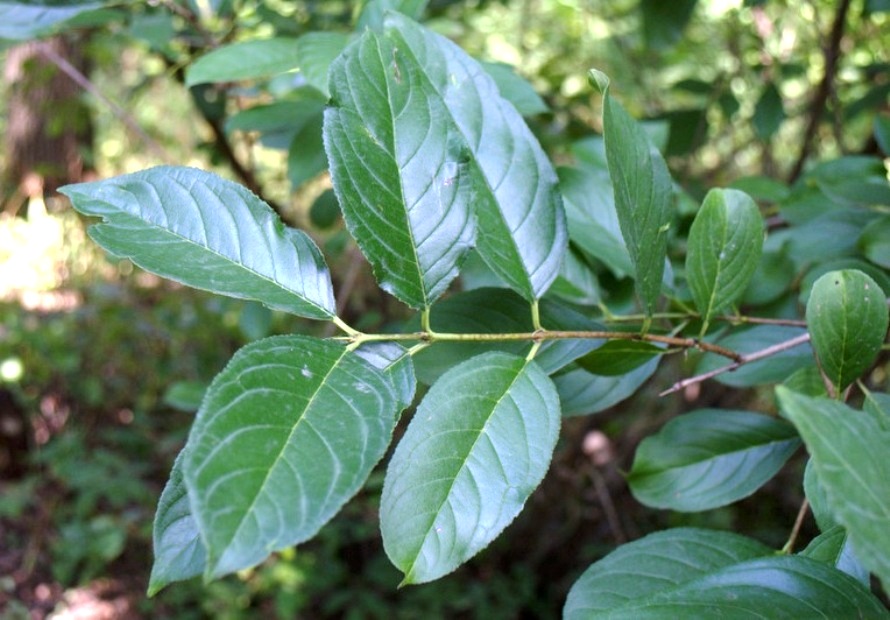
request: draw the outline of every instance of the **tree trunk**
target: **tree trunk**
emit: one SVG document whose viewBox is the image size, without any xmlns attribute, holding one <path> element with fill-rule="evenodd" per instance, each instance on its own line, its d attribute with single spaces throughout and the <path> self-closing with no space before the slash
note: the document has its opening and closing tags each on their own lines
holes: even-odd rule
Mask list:
<svg viewBox="0 0 890 620">
<path fill-rule="evenodd" d="M 59 36 L 47 40 L 23 43 L 10 49 L 7 54 L 4 71 L 8 100 L 7 128 L 5 137 L 6 167 L 4 180 L 13 194 L 24 198 L 50 194 L 63 184 L 81 181 L 91 169 L 93 130 L 88 107 L 81 99 L 80 89 L 40 52 L 42 46 L 49 46 L 82 72 L 87 73 L 89 64 L 82 39 Z"/>
</svg>

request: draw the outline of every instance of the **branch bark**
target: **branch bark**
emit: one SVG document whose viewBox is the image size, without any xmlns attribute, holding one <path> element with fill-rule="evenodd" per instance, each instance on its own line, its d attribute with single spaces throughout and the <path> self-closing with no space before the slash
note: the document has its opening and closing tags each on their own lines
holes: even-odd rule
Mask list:
<svg viewBox="0 0 890 620">
<path fill-rule="evenodd" d="M 841 0 L 836 11 L 827 47 L 823 50 L 825 71 L 822 79 L 817 88 L 809 107 L 808 121 L 804 134 L 800 153 L 789 175 L 789 183 L 793 183 L 800 175 L 808 157 L 819 126 L 824 109 L 830 97 L 833 86 L 840 54 L 840 47 L 851 2 L 847 0 Z"/>
</svg>

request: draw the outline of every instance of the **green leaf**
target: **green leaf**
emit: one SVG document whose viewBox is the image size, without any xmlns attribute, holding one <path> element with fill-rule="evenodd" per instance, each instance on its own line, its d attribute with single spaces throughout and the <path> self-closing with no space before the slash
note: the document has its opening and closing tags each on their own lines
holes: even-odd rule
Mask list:
<svg viewBox="0 0 890 620">
<path fill-rule="evenodd" d="M 680 40 L 696 6 L 698 0 L 682 0 L 668 3 L 658 0 L 641 0 L 639 7 L 642 12 L 643 32 L 647 48 L 656 51 L 664 50 L 673 46 Z"/>
<path fill-rule="evenodd" d="M 197 84 L 225 82 L 262 78 L 297 69 L 299 65 L 299 49 L 298 38 L 278 38 L 235 42 L 218 47 L 199 58 L 185 70 L 185 83 L 188 88 Z"/>
<path fill-rule="evenodd" d="M 23 40 L 32 39 L 47 33 L 56 26 L 82 13 L 101 8 L 106 2 L 70 2 L 63 5 L 54 5 L 37 2 L 18 2 L 2 1 L 0 5 L 0 39 Z"/>
<path fill-rule="evenodd" d="M 513 291 L 493 288 L 480 288 L 453 295 L 436 304 L 432 309 L 430 321 L 433 330 L 438 332 L 479 334 L 512 332 L 529 334 L 534 331 L 529 304 Z M 530 349 L 531 341 L 456 341 L 440 342 L 419 352 L 414 356 L 418 377 L 423 383 L 431 384 L 452 366 L 485 352 L 496 350 L 524 356 Z M 553 339 L 542 344 L 536 356 L 536 362 L 547 372 L 554 372 L 599 345 L 601 341 L 588 339 Z M 580 313 L 550 299 L 544 299 L 540 304 L 541 321 L 546 328 L 556 330 L 605 330 L 603 326 Z M 419 321 L 415 319 L 407 327 L 408 331 L 419 329 Z"/>
<path fill-rule="evenodd" d="M 327 169 L 328 164 L 323 142 L 323 114 L 320 110 L 317 115 L 305 123 L 295 135 L 289 149 L 287 163 L 288 177 L 294 190 Z"/>
<path fill-rule="evenodd" d="M 756 204 L 748 195 L 737 190 L 725 189 L 713 189 L 707 195 L 689 231 L 686 265 L 687 277 L 695 304 L 702 316 L 702 336 L 706 331 L 711 318 L 734 302 L 744 293 L 756 270 L 760 259 L 763 242 L 763 221 Z"/>
<path fill-rule="evenodd" d="M 207 388 L 207 384 L 203 382 L 191 381 L 179 381 L 169 386 L 163 397 L 163 402 L 168 405 L 181 411 L 189 411 L 193 412 L 198 410 Z"/>
<path fill-rule="evenodd" d="M 654 358 L 645 364 L 623 375 L 615 377 L 607 377 L 592 374 L 578 367 L 553 377 L 558 391 L 564 416 L 588 415 L 602 411 L 620 402 L 634 394 L 643 383 L 653 375 L 659 364 L 659 358 Z"/>
<path fill-rule="evenodd" d="M 613 188 L 606 167 L 598 168 L 588 165 L 581 169 L 562 167 L 558 169 L 561 189 L 563 193 L 569 233 L 571 240 L 587 253 L 603 262 L 618 278 L 633 273 L 634 269 L 622 235 L 614 200 Z"/>
<path fill-rule="evenodd" d="M 666 252 L 666 246 L 671 217 L 672 182 L 666 164 L 639 125 L 610 94 L 608 86 L 603 89 L 604 103 L 603 119 L 605 146 L 609 171 L 613 185 L 616 209 L 623 237 L 635 268 L 637 292 L 647 315 L 653 312 L 661 291 Z"/>
<path fill-rule="evenodd" d="M 601 300 L 600 288 L 597 276 L 593 269 L 589 266 L 578 250 L 571 246 L 565 256 L 557 279 L 549 290 L 549 294 L 575 304 L 591 306 L 598 304 Z"/>
<path fill-rule="evenodd" d="M 807 304 L 806 317 L 814 348 L 822 370 L 839 392 L 844 389 L 871 366 L 882 346 L 888 330 L 888 311 L 885 294 L 872 278 L 858 270 L 842 270 L 826 273 L 815 282 Z"/>
<path fill-rule="evenodd" d="M 379 369 L 390 382 L 397 400 L 397 408 L 399 413 L 412 404 L 415 394 L 417 381 L 415 376 L 413 360 L 407 349 L 395 342 L 370 342 L 363 344 L 355 350 L 355 353 Z"/>
<path fill-rule="evenodd" d="M 890 118 L 877 115 L 874 118 L 874 134 L 876 141 L 885 155 L 886 156 L 890 156 Z"/>
<path fill-rule="evenodd" d="M 885 216 L 872 222 L 865 227 L 859 240 L 858 244 L 864 254 L 870 261 L 887 269 L 890 269 L 890 216 Z"/>
<path fill-rule="evenodd" d="M 863 566 L 854 553 L 845 529 L 840 526 L 836 526 L 815 537 L 801 553 L 802 555 L 827 564 L 853 577 L 865 587 L 870 587 L 869 571 Z"/>
<path fill-rule="evenodd" d="M 756 134 L 762 140 L 769 140 L 778 130 L 786 116 L 781 94 L 774 83 L 767 83 L 756 105 L 752 122 Z"/>
<path fill-rule="evenodd" d="M 560 417 L 558 397 L 552 382 L 535 363 L 509 354 L 494 352 L 479 356 L 451 369 L 428 391 L 397 448 L 387 470 L 381 502 L 381 528 L 385 550 L 393 564 L 405 573 L 403 584 L 428 582 L 449 573 L 484 548 L 513 520 L 547 471 L 558 436 Z"/>
<path fill-rule="evenodd" d="M 604 376 L 618 376 L 623 375 L 635 369 L 665 352 L 660 348 L 648 342 L 625 340 L 610 340 L 587 354 L 577 359 L 578 365 L 592 374 Z"/>
<path fill-rule="evenodd" d="M 153 545 L 154 559 L 148 589 L 148 596 L 152 596 L 170 583 L 187 579 L 201 575 L 206 567 L 206 552 L 200 537 L 197 523 L 192 515 L 186 488 L 182 474 L 183 450 L 175 461 L 168 481 L 161 495 L 155 517 L 153 532 Z"/>
<path fill-rule="evenodd" d="M 772 550 L 754 541 L 732 533 L 683 528 L 659 532 L 622 546 L 589 568 L 571 588 L 564 610 L 566 620 L 606 618 L 631 620 L 717 617 L 728 619 L 769 618 L 887 618 L 888 613 L 878 600 L 853 578 L 825 564 L 801 556 L 774 556 Z"/>
<path fill-rule="evenodd" d="M 808 344 L 802 344 L 795 347 L 783 350 L 757 361 L 745 364 L 732 372 L 727 372 L 717 376 L 715 380 L 725 385 L 736 387 L 746 387 L 781 382 L 800 369 L 813 364 L 812 349 Z M 806 330 L 794 327 L 767 325 L 760 325 L 747 329 L 734 330 L 728 335 L 715 341 L 719 345 L 742 354 L 748 354 L 789 341 L 805 334 Z M 712 353 L 706 353 L 696 367 L 695 374 L 705 373 L 728 364 L 730 360 Z"/>
<path fill-rule="evenodd" d="M 323 258 L 312 240 L 300 231 L 285 227 L 271 208 L 244 187 L 207 172 L 189 168 L 163 166 L 106 180 L 65 186 L 58 191 L 69 197 L 75 209 L 86 215 L 102 217 L 105 222 L 89 227 L 90 237 L 113 255 L 127 258 L 146 270 L 193 287 L 239 298 L 256 300 L 270 307 L 310 318 L 330 319 L 335 311 L 331 280 Z"/>
<path fill-rule="evenodd" d="M 380 285 L 414 308 L 428 307 L 447 287 L 475 238 L 480 255 L 504 282 L 530 301 L 541 296 L 556 277 L 566 245 L 565 224 L 554 171 L 541 148 L 514 108 L 498 94 L 496 85 L 475 62 L 454 44 L 397 14 L 390 14 L 384 36 L 369 32 L 344 52 L 331 68 L 332 105 L 325 113 L 325 144 L 331 166 L 332 179 L 348 227 L 372 265 Z"/>
<path fill-rule="evenodd" d="M 427 5 L 429 0 L 369 0 L 363 7 L 356 24 L 356 32 L 363 32 L 368 29 L 378 32 L 382 31 L 386 15 L 390 11 L 397 11 L 419 21 Z"/>
<path fill-rule="evenodd" d="M 330 33 L 312 32 L 297 38 L 275 38 L 236 42 L 221 46 L 204 55 L 187 68 L 185 80 L 187 86 L 205 83 L 227 82 L 263 78 L 299 69 L 307 83 L 327 95 L 327 74 L 331 63 L 347 44 L 349 36 L 341 33 Z"/>
<path fill-rule="evenodd" d="M 796 426 L 810 453 L 812 465 L 837 522 L 846 528 L 855 553 L 865 566 L 881 579 L 886 589 L 890 584 L 890 517 L 890 461 L 887 457 L 887 447 L 890 443 L 890 431 L 883 428 L 875 418 L 868 414 L 854 410 L 842 403 L 824 398 L 812 398 L 801 395 L 779 386 L 776 390 L 781 410 Z"/>
<path fill-rule="evenodd" d="M 191 432 L 182 466 L 192 510 L 208 554 L 205 576 L 213 578 L 257 564 L 271 552 L 309 539 L 360 489 L 389 444 L 398 412 L 397 398 L 389 381 L 375 366 L 336 343 L 303 336 L 277 336 L 242 347 L 211 384 Z"/>
<path fill-rule="evenodd" d="M 526 79 L 518 75 L 512 66 L 502 63 L 483 62 L 481 65 L 496 84 L 499 92 L 502 97 L 511 103 L 522 116 L 532 116 L 547 112 L 549 108 Z"/>
<path fill-rule="evenodd" d="M 819 480 L 814 467 L 812 459 L 807 461 L 804 473 L 804 487 L 805 495 L 808 501 L 815 520 L 820 530 L 824 532 L 834 527 L 838 524 L 834 516 L 823 486 Z"/>
<path fill-rule="evenodd" d="M 726 505 L 749 496 L 777 473 L 801 443 L 794 428 L 781 420 L 745 411 L 710 409 L 701 409 L 680 416 L 666 424 L 657 434 L 647 437 L 638 447 L 628 479 L 631 490 L 637 499 L 648 506 L 683 511 L 702 511 Z"/>
<path fill-rule="evenodd" d="M 864 411 L 872 415 L 881 427 L 885 430 L 890 431 L 890 394 L 873 392 L 867 391 L 864 406 Z"/>
</svg>

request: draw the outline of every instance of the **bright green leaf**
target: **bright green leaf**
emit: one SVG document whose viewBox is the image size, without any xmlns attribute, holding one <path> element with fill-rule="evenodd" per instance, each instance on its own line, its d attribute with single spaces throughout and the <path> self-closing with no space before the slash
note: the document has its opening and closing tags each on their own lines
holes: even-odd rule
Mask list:
<svg viewBox="0 0 890 620">
<path fill-rule="evenodd" d="M 819 480 L 813 464 L 812 458 L 807 463 L 804 472 L 804 491 L 812 512 L 820 531 L 825 532 L 838 525 L 837 521 L 834 516 L 823 486 Z"/>
<path fill-rule="evenodd" d="M 565 620 L 584 620 L 601 618 L 633 620 L 718 617 L 728 619 L 773 618 L 817 618 L 827 620 L 852 617 L 887 618 L 887 611 L 876 598 L 853 578 L 825 564 L 801 556 L 776 556 L 772 550 L 754 541 L 732 533 L 683 528 L 659 532 L 622 546 L 590 567 L 572 587 L 564 609 Z"/>
<path fill-rule="evenodd" d="M 853 551 L 846 532 L 842 526 L 835 526 L 813 539 L 800 554 L 832 566 L 853 577 L 866 587 L 870 587 L 869 572 L 860 562 Z"/>
<path fill-rule="evenodd" d="M 745 411 L 702 409 L 685 414 L 672 420 L 657 433 L 646 438 L 638 447 L 628 479 L 631 490 L 639 501 L 649 506 L 684 511 L 702 511 L 726 505 L 749 496 L 776 474 L 801 443 L 794 428 L 782 420 Z"/>
<path fill-rule="evenodd" d="M 325 140 L 333 180 L 348 228 L 373 266 L 380 285 L 413 307 L 427 307 L 446 289 L 474 240 L 473 214 L 477 220 L 476 249 L 497 275 L 529 301 L 541 296 L 556 277 L 566 245 L 565 223 L 554 171 L 532 133 L 479 65 L 455 45 L 397 14 L 390 14 L 383 37 L 369 31 L 337 60 L 331 69 L 332 106 L 325 112 Z"/>
<path fill-rule="evenodd" d="M 210 386 L 187 443 L 183 469 L 191 507 L 208 554 L 206 576 L 212 578 L 255 565 L 269 553 L 311 538 L 361 487 L 388 447 L 399 409 L 390 381 L 376 367 L 337 343 L 301 336 L 277 336 L 250 344 L 239 350 Z"/>
<path fill-rule="evenodd" d="M 102 7 L 107 2 L 70 2 L 64 5 L 54 5 L 31 1 L 23 2 L 1 1 L 0 6 L 0 39 L 23 40 L 32 39 L 47 33 L 56 26 L 82 13 Z"/>
<path fill-rule="evenodd" d="M 559 431 L 560 416 L 558 396 L 552 383 L 537 364 L 509 354 L 495 352 L 484 354 L 453 368 L 439 379 L 425 396 L 388 466 L 381 502 L 381 528 L 385 550 L 391 561 L 405 574 L 404 584 L 428 582 L 448 573 L 483 549 L 515 518 L 548 469 Z"/>
<path fill-rule="evenodd" d="M 164 403 L 172 407 L 181 411 L 189 411 L 194 412 L 198 410 L 207 388 L 207 384 L 202 382 L 190 381 L 179 381 L 169 386 L 163 397 Z"/>
<path fill-rule="evenodd" d="M 627 340 L 611 340 L 576 360 L 579 366 L 592 374 L 606 376 L 618 376 L 623 375 L 635 369 L 663 353 L 663 349 L 647 342 Z"/>
<path fill-rule="evenodd" d="M 171 582 L 184 580 L 201 575 L 206 567 L 206 552 L 201 540 L 197 524 L 192 514 L 182 472 L 183 450 L 176 458 L 168 481 L 160 497 L 155 517 L 153 532 L 153 548 L 154 558 L 148 590 L 148 596 L 152 596 Z"/>
<path fill-rule="evenodd" d="M 363 7 L 356 24 L 356 31 L 361 33 L 368 29 L 378 32 L 382 31 L 386 15 L 389 11 L 396 11 L 416 20 L 420 19 L 427 5 L 429 0 L 369 0 Z"/>
<path fill-rule="evenodd" d="M 819 278 L 813 286 L 807 306 L 806 317 L 814 348 L 822 370 L 838 391 L 842 391 L 872 365 L 882 346 L 888 330 L 888 311 L 885 294 L 872 278 L 862 272 L 854 270 L 831 271 Z"/>
<path fill-rule="evenodd" d="M 89 227 L 90 236 L 109 253 L 129 259 L 146 270 L 193 287 L 239 298 L 256 300 L 272 308 L 311 318 L 328 319 L 334 315 L 335 308 L 329 272 L 318 249 L 307 235 L 295 229 L 286 228 L 270 207 L 242 186 L 198 169 L 162 166 L 101 181 L 66 186 L 58 190 L 69 197 L 75 209 L 86 215 L 102 217 L 105 222 Z"/>
<path fill-rule="evenodd" d="M 885 587 L 890 586 L 890 508 L 890 461 L 887 457 L 887 447 L 890 443 L 890 431 L 885 429 L 869 414 L 857 411 L 839 402 L 823 398 L 812 398 L 797 394 L 781 386 L 776 391 L 782 411 L 796 426 L 810 453 L 814 470 L 824 490 L 833 515 L 846 529 L 856 555 L 868 569 L 878 575 Z"/>
<path fill-rule="evenodd" d="M 703 324 L 702 333 L 706 332 L 710 320 L 719 312 L 737 300 L 745 291 L 759 263 L 763 242 L 763 222 L 756 204 L 748 195 L 737 190 L 725 189 L 713 189 L 707 195 L 689 231 L 686 265 L 687 278 L 695 304 L 702 316 Z"/>
<path fill-rule="evenodd" d="M 661 291 L 665 262 L 667 240 L 671 219 L 672 182 L 665 162 L 639 125 L 610 94 L 607 84 L 603 89 L 604 103 L 603 119 L 605 146 L 609 171 L 612 180 L 617 213 L 623 237 L 635 268 L 637 291 L 647 315 L 653 312 Z"/>
<path fill-rule="evenodd" d="M 872 415 L 881 427 L 885 430 L 890 431 L 890 394 L 874 392 L 866 392 L 866 398 L 864 404 L 864 411 Z"/>
</svg>

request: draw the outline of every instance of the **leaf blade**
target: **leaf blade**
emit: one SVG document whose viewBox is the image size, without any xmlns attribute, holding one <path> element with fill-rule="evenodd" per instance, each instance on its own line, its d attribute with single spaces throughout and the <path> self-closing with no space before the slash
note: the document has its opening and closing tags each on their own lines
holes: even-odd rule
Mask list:
<svg viewBox="0 0 890 620">
<path fill-rule="evenodd" d="M 513 520 L 546 472 L 558 434 L 559 424 L 558 398 L 551 382 L 535 363 L 506 353 L 492 352 L 472 358 L 443 375 L 423 400 L 388 466 L 381 502 L 381 530 L 387 555 L 405 575 L 403 583 L 423 583 L 447 574 L 486 546 Z"/>
<path fill-rule="evenodd" d="M 256 300 L 272 308 L 315 319 L 330 319 L 335 311 L 330 275 L 319 250 L 307 235 L 297 230 L 286 228 L 268 206 L 245 188 L 207 172 L 188 168 L 163 166 L 106 180 L 65 186 L 59 190 L 71 199 L 73 207 L 85 215 L 102 217 L 104 222 L 90 227 L 90 236 L 112 254 L 128 258 L 146 270 L 193 287 L 239 298 Z"/>
<path fill-rule="evenodd" d="M 309 539 L 358 491 L 387 448 L 396 419 L 396 397 L 388 380 L 372 365 L 336 343 L 303 336 L 276 336 L 244 346 L 212 383 L 191 432 L 184 457 L 183 471 L 192 510 L 208 554 L 205 576 L 212 578 L 259 563 L 268 553 Z"/>
<path fill-rule="evenodd" d="M 744 293 L 758 266 L 763 244 L 763 222 L 756 204 L 748 195 L 738 190 L 725 189 L 713 189 L 707 195 L 690 229 L 686 262 L 687 276 L 692 295 L 704 323 L 702 333 L 706 331 L 711 318 L 736 300 Z"/>
<path fill-rule="evenodd" d="M 748 496 L 773 476 L 801 444 L 793 427 L 781 420 L 745 411 L 701 409 L 683 415 L 671 421 L 655 434 L 644 439 L 637 450 L 628 481 L 634 496 L 645 505 L 682 511 L 701 511 L 723 506 Z"/>
<path fill-rule="evenodd" d="M 861 375 L 874 361 L 883 344 L 888 328 L 888 313 L 885 294 L 873 279 L 861 271 L 848 269 L 826 273 L 814 283 L 807 306 L 806 317 L 816 355 L 825 374 L 839 393 Z"/>
<path fill-rule="evenodd" d="M 890 432 L 882 428 L 876 418 L 866 413 L 854 410 L 842 403 L 824 398 L 813 398 L 801 395 L 779 385 L 776 392 L 782 412 L 797 427 L 811 455 L 811 462 L 835 519 L 846 528 L 854 550 L 863 564 L 880 578 L 885 585 L 890 585 L 890 539 L 886 534 L 890 529 L 890 462 L 886 457 L 886 447 L 890 442 Z"/>
</svg>

